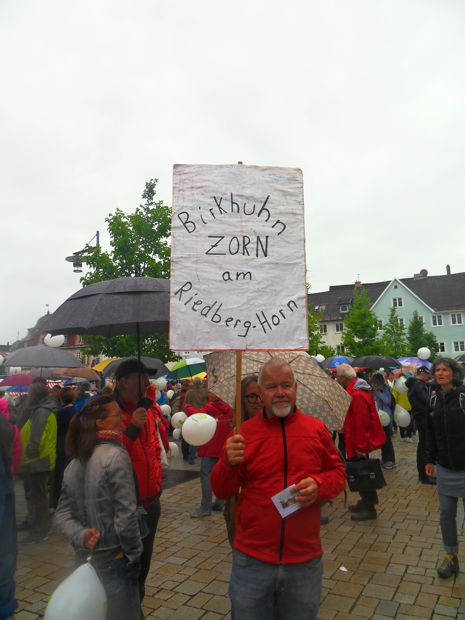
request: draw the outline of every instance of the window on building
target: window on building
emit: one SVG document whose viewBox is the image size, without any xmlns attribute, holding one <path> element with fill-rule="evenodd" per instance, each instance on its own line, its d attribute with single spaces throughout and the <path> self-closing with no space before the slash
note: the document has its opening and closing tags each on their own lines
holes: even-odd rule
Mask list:
<svg viewBox="0 0 465 620">
<path fill-rule="evenodd" d="M 382 330 L 383 328 L 383 321 L 380 319 L 378 319 L 378 330 Z"/>
<path fill-rule="evenodd" d="M 460 313 L 451 313 L 451 324 L 454 325 L 462 325 L 462 314 Z"/>
<path fill-rule="evenodd" d="M 443 342 L 439 342 L 437 343 L 438 347 L 438 352 L 441 353 L 445 353 L 446 351 L 445 343 Z"/>
<path fill-rule="evenodd" d="M 323 334 L 327 334 L 327 326 L 326 324 L 322 324 L 321 326 L 320 324 L 320 333 Z"/>
<path fill-rule="evenodd" d="M 344 326 L 343 322 L 337 322 L 336 325 L 336 332 L 339 333 L 343 332 L 344 328 Z"/>
<path fill-rule="evenodd" d="M 81 353 L 79 350 L 75 352 L 75 356 L 79 361 L 81 358 Z"/>
<path fill-rule="evenodd" d="M 442 315 L 432 315 L 432 326 L 436 327 L 439 326 L 443 326 L 443 319 Z"/>
<path fill-rule="evenodd" d="M 340 313 L 347 313 L 349 312 L 349 308 L 348 304 L 342 304 L 344 305 L 340 305 Z"/>
<path fill-rule="evenodd" d="M 338 354 L 343 354 L 345 353 L 345 349 L 344 345 L 340 344 L 336 346 L 336 350 Z"/>
<path fill-rule="evenodd" d="M 461 340 L 463 341 L 454 341 L 453 345 L 454 347 L 454 352 L 464 352 L 465 350 L 465 341 Z"/>
<path fill-rule="evenodd" d="M 396 297 L 392 299 L 392 303 L 393 307 L 398 308 L 403 307 L 403 301 L 402 297 Z"/>
<path fill-rule="evenodd" d="M 424 316 L 420 315 L 418 316 L 420 317 L 418 317 L 422 324 L 425 325 L 425 323 Z"/>
<path fill-rule="evenodd" d="M 398 317 L 398 323 L 400 326 L 404 326 L 405 325 L 405 321 L 404 318 Z"/>
</svg>

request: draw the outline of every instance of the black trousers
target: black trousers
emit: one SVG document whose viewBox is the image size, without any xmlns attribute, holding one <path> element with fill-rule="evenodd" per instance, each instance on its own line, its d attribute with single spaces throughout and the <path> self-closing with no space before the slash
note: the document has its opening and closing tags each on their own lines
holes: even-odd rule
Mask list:
<svg viewBox="0 0 465 620">
<path fill-rule="evenodd" d="M 425 416 L 421 415 L 416 415 L 415 420 L 418 433 L 417 456 L 417 464 L 418 476 L 420 481 L 428 481 L 428 478 L 425 472 L 426 458 L 425 459 L 426 443 L 426 429 L 427 421 Z"/>
<path fill-rule="evenodd" d="M 145 517 L 146 522 L 149 532 L 143 539 L 143 549 L 140 561 L 139 585 L 140 597 L 141 603 L 145 594 L 145 583 L 150 567 L 153 552 L 154 540 L 161 511 L 160 498 L 159 494 L 151 506 L 145 508 L 147 514 Z"/>
<path fill-rule="evenodd" d="M 391 424 L 384 428 L 386 439 L 385 444 L 381 447 L 382 463 L 390 462 L 395 463 L 395 454 L 393 445 L 392 440 L 392 436 L 393 432 Z"/>
</svg>

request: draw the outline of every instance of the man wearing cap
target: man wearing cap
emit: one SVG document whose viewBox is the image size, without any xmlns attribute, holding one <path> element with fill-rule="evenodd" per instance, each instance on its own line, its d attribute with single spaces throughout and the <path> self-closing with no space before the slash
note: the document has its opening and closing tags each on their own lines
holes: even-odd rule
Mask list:
<svg viewBox="0 0 465 620">
<path fill-rule="evenodd" d="M 161 448 L 157 430 L 160 419 L 159 411 L 156 404 L 148 399 L 143 402 L 149 383 L 149 375 L 157 372 L 151 371 L 141 362 L 134 358 L 122 362 L 118 367 L 115 374 L 116 384 L 114 395 L 124 415 L 125 430 L 123 439 L 137 477 L 139 499 L 142 503 L 146 512 L 145 518 L 149 532 L 143 539 L 143 550 L 141 558 L 141 569 L 139 578 L 141 602 L 145 592 L 145 581 L 149 571 L 152 555 L 155 534 L 160 514 L 160 499 L 162 478 L 161 455 Z"/>
<path fill-rule="evenodd" d="M 416 372 L 416 377 L 411 377 L 405 382 L 408 389 L 408 398 L 412 408 L 411 414 L 418 431 L 417 458 L 417 467 L 420 484 L 434 484 L 433 480 L 426 476 L 425 469 L 426 462 L 425 458 L 426 442 L 426 429 L 427 423 L 428 405 L 430 394 L 430 387 L 429 382 L 432 377 L 430 370 L 425 366 L 420 366 Z"/>
</svg>

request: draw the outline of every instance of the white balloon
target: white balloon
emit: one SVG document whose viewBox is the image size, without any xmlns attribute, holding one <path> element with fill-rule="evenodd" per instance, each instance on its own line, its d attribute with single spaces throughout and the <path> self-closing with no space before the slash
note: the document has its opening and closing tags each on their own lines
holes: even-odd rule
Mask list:
<svg viewBox="0 0 465 620">
<path fill-rule="evenodd" d="M 160 377 L 161 378 L 156 379 L 155 383 L 159 390 L 163 391 L 166 389 L 167 385 L 167 383 L 165 379 Z"/>
<path fill-rule="evenodd" d="M 317 354 L 315 357 L 315 358 L 318 363 L 322 363 L 325 359 L 325 357 L 321 354 Z"/>
<path fill-rule="evenodd" d="M 180 439 L 181 435 L 181 428 L 175 428 L 173 432 L 173 439 L 177 440 L 176 441 Z"/>
<path fill-rule="evenodd" d="M 172 416 L 171 421 L 173 428 L 181 428 L 183 424 L 187 418 L 187 415 L 183 412 L 177 412 Z"/>
<path fill-rule="evenodd" d="M 165 404 L 164 404 L 160 407 L 162 412 L 165 417 L 169 417 L 171 413 L 171 408 L 169 405 Z"/>
<path fill-rule="evenodd" d="M 194 446 L 201 446 L 209 442 L 216 432 L 217 422 L 215 418 L 205 413 L 196 413 L 189 417 L 184 423 L 182 427 L 182 435 L 186 442 Z"/>
<path fill-rule="evenodd" d="M 59 585 L 52 595 L 46 609 L 44 620 L 84 620 L 105 620 L 107 603 L 105 591 L 95 570 L 88 562 L 79 567 Z"/>
<path fill-rule="evenodd" d="M 408 389 L 406 385 L 406 381 L 405 377 L 399 377 L 399 378 L 395 380 L 394 385 L 395 388 L 398 393 L 405 393 L 409 390 Z"/>
<path fill-rule="evenodd" d="M 48 333 L 44 338 L 44 344 L 51 347 L 56 348 L 57 348 L 63 345 L 65 341 L 65 336 L 61 335 L 52 336 Z"/>
<path fill-rule="evenodd" d="M 389 426 L 390 422 L 391 422 L 390 417 L 388 413 L 382 410 L 379 410 L 378 412 L 380 420 L 380 421 L 383 427 L 385 427 Z"/>
<path fill-rule="evenodd" d="M 169 452 L 168 454 L 169 458 L 175 458 L 177 457 L 179 453 L 179 449 L 177 444 L 173 442 L 170 442 L 169 445 Z M 175 430 L 179 430 L 181 429 L 177 429 Z"/>
<path fill-rule="evenodd" d="M 170 400 L 171 400 L 174 395 L 174 391 L 172 390 L 168 390 L 166 394 L 166 395 L 169 401 Z"/>
<path fill-rule="evenodd" d="M 422 360 L 427 360 L 430 358 L 431 354 L 431 352 L 429 348 L 425 347 L 422 347 L 418 349 L 417 353 L 417 357 Z"/>
<path fill-rule="evenodd" d="M 411 419 L 409 412 L 399 405 L 396 405 L 394 412 L 394 419 L 398 426 L 404 428 L 409 426 Z"/>
</svg>

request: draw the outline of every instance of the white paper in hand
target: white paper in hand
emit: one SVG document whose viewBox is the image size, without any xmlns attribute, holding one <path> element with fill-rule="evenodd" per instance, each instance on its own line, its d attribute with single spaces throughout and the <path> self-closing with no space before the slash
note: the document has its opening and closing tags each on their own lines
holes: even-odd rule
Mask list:
<svg viewBox="0 0 465 620">
<path fill-rule="evenodd" d="M 293 484 L 277 494 L 272 496 L 271 500 L 280 514 L 282 518 L 285 518 L 292 514 L 298 510 L 301 509 L 301 505 L 297 502 L 295 498 L 299 495 L 299 492 L 292 492 L 291 489 L 295 486 Z"/>
</svg>

